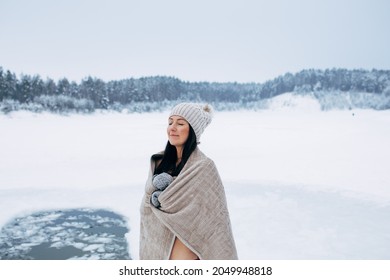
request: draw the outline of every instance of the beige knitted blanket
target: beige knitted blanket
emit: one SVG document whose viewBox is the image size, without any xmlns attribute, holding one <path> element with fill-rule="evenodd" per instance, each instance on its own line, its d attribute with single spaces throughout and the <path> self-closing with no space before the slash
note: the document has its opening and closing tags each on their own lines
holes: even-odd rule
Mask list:
<svg viewBox="0 0 390 280">
<path fill-rule="evenodd" d="M 197 147 L 180 173 L 159 197 L 161 208 L 157 209 L 150 202 L 151 193 L 156 190 L 152 184 L 153 173 L 155 166 L 154 160 L 151 161 L 151 166 L 141 207 L 140 259 L 169 259 L 175 236 L 179 239 L 201 259 L 237 259 L 237 254 L 232 232 L 224 188 L 214 162 L 205 156 Z"/>
</svg>

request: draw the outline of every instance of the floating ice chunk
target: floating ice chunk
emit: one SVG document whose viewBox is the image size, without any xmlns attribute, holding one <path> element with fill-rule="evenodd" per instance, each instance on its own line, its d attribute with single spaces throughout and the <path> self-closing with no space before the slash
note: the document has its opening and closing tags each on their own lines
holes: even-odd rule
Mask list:
<svg viewBox="0 0 390 280">
<path fill-rule="evenodd" d="M 84 251 L 98 251 L 100 249 L 104 250 L 104 244 L 91 244 L 83 248 Z"/>
</svg>

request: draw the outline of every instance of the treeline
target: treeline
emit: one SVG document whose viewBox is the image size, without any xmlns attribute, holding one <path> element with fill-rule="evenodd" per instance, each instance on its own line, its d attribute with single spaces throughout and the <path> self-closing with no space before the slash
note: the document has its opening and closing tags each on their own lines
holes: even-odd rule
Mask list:
<svg viewBox="0 0 390 280">
<path fill-rule="evenodd" d="M 0 111 L 7 112 L 22 109 L 37 111 L 49 110 L 59 112 L 73 111 L 82 112 L 91 112 L 97 109 L 144 111 L 162 110 L 174 103 L 180 101 L 208 102 L 221 109 L 230 107 L 239 108 L 252 107 L 262 101 L 287 92 L 306 93 L 311 92 L 315 93 L 320 92 L 322 97 L 326 92 L 340 94 L 369 93 L 373 96 L 386 97 L 385 102 L 374 109 L 390 109 L 390 103 L 386 101 L 390 96 L 390 70 L 358 70 L 336 69 L 319 70 L 315 69 L 304 70 L 295 74 L 289 73 L 264 83 L 244 83 L 186 82 L 173 77 L 160 76 L 128 79 L 106 82 L 98 78 L 88 77 L 79 83 L 74 82 L 64 78 L 57 81 L 50 79 L 43 80 L 40 76 L 22 75 L 18 77 L 13 73 L 4 70 L 0 66 Z"/>
</svg>

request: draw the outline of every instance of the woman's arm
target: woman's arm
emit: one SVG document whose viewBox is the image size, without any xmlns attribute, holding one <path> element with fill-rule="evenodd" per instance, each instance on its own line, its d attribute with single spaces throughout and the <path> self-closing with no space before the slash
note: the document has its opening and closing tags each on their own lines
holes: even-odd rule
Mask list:
<svg viewBox="0 0 390 280">
<path fill-rule="evenodd" d="M 194 253 L 176 237 L 174 243 L 171 253 L 170 260 L 197 260 L 200 258 Z"/>
</svg>

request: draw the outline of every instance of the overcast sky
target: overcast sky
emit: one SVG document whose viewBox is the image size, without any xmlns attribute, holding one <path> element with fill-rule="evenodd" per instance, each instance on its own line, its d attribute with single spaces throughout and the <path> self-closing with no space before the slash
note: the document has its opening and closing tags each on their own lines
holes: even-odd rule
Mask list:
<svg viewBox="0 0 390 280">
<path fill-rule="evenodd" d="M 186 81 L 251 82 L 263 82 L 289 72 L 294 73 L 307 68 L 341 68 L 390 69 L 390 1 L 384 0 L 228 0 L 78 0 L 55 1 L 50 0 L 0 0 L 0 66 L 17 74 L 39 75 L 44 79 L 48 77 L 55 79 L 66 77 L 77 82 L 88 76 L 100 78 L 106 81 L 135 77 L 158 75 L 173 76 Z"/>
</svg>

